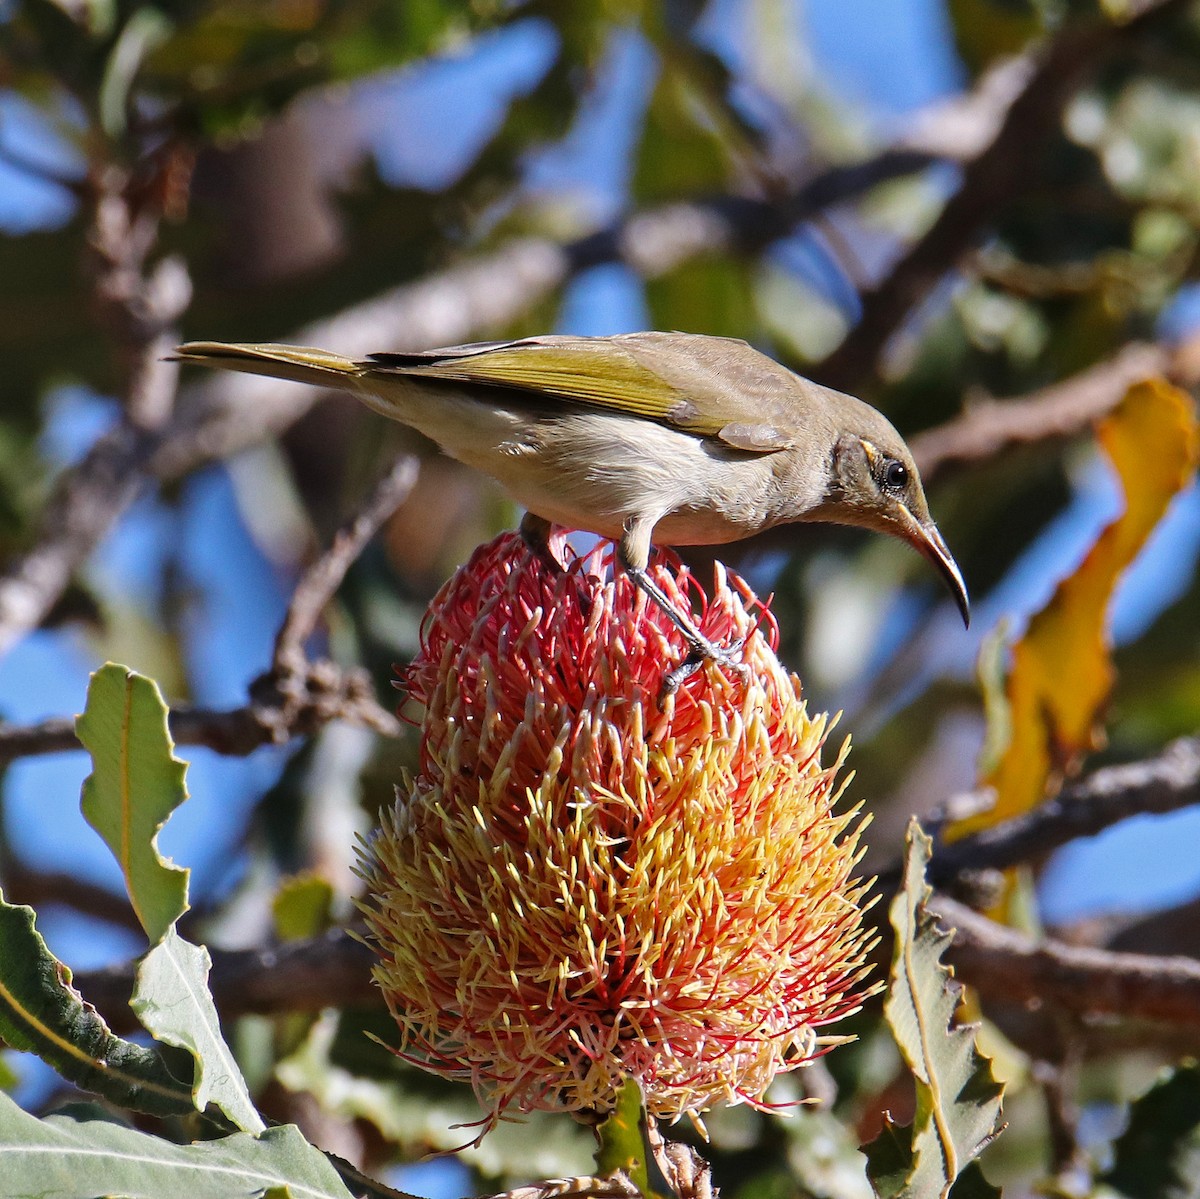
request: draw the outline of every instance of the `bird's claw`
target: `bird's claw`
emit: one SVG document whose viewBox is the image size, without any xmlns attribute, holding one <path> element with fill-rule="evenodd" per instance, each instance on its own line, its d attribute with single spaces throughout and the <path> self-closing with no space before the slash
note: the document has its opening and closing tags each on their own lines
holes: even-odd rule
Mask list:
<svg viewBox="0 0 1200 1199">
<path fill-rule="evenodd" d="M 721 667 L 730 668 L 745 680 L 751 671 L 742 656 L 746 638 L 742 637 L 724 646 L 707 641 L 691 645 L 687 656 L 680 665 L 667 672 L 663 678 L 659 696 L 659 707 L 663 705 L 667 697 L 675 693 L 683 683 L 710 661 Z"/>
</svg>

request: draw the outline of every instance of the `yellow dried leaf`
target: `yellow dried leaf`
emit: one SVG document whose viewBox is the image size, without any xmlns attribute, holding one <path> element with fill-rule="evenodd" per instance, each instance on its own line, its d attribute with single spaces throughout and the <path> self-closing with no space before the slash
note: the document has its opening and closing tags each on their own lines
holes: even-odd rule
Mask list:
<svg viewBox="0 0 1200 1199">
<path fill-rule="evenodd" d="M 1014 647 L 1007 691 L 1011 737 L 1003 753 L 981 782 L 997 791 L 994 809 L 953 826 L 952 836 L 960 836 L 1030 810 L 1059 789 L 1064 778 L 1076 771 L 1084 755 L 1100 744 L 1102 713 L 1114 682 L 1106 613 L 1117 580 L 1136 556 L 1173 498 L 1188 482 L 1200 456 L 1200 427 L 1189 395 L 1158 379 L 1133 385 L 1119 406 L 1097 426 L 1097 437 L 1114 465 L 1125 495 L 1126 511 L 1104 529 L 1078 568 L 1060 583 L 1048 604 L 1032 618 L 1022 639 Z"/>
</svg>

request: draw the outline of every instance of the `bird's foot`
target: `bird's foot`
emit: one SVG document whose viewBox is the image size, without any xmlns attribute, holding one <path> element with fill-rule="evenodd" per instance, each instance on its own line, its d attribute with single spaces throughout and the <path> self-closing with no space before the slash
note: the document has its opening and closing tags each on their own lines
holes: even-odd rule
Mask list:
<svg viewBox="0 0 1200 1199">
<path fill-rule="evenodd" d="M 660 708 L 668 696 L 676 692 L 684 682 L 709 662 L 713 662 L 722 667 L 732 669 L 744 679 L 749 675 L 750 669 L 743 659 L 743 651 L 746 640 L 743 636 L 725 646 L 720 646 L 706 639 L 700 639 L 689 643 L 689 653 L 682 663 L 665 674 L 660 688 L 659 701 Z"/>
<path fill-rule="evenodd" d="M 683 636 L 688 653 L 682 663 L 664 675 L 658 698 L 660 708 L 664 705 L 667 697 L 676 692 L 685 681 L 709 661 L 734 670 L 745 680 L 749 674 L 749 668 L 743 661 L 742 652 L 747 638 L 740 638 L 724 646 L 718 645 L 702 634 L 691 618 L 678 610 L 673 602 L 649 575 L 644 567 L 637 565 L 629 552 L 621 550 L 621 563 L 638 588 L 642 590 Z"/>
</svg>

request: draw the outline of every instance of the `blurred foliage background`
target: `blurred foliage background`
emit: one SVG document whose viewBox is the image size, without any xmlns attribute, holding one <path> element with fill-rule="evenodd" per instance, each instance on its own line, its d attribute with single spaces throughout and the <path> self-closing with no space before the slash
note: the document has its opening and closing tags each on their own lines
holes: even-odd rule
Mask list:
<svg viewBox="0 0 1200 1199">
<path fill-rule="evenodd" d="M 297 579 L 400 451 L 422 456 L 414 492 L 354 564 L 308 647 L 346 672 L 364 666 L 388 709 L 394 668 L 413 654 L 426 601 L 475 544 L 518 518 L 496 489 L 343 398 L 243 380 L 181 378 L 162 357 L 178 339 L 291 340 L 355 354 L 537 333 L 677 329 L 742 337 L 799 371 L 868 397 L 910 437 L 1031 397 L 1061 415 L 939 457 L 928 441 L 931 506 L 976 598 L 968 635 L 925 564 L 902 547 L 845 531 L 794 528 L 721 553 L 775 601 L 785 658 L 817 707 L 839 710 L 854 740 L 852 797 L 873 813 L 869 869 L 892 865 L 910 812 L 929 818 L 975 782 L 987 721 L 975 663 L 1002 660 L 996 630 L 1015 636 L 1120 505 L 1088 421 L 1145 373 L 1200 380 L 1200 7 L 1175 0 L 906 0 L 838 5 L 834 0 L 526 0 L 267 0 L 13 0 L 0 4 L 0 608 L 0 707 L 8 724 L 0 871 L 8 898 L 37 904 L 52 948 L 83 971 L 138 951 L 111 867 L 78 831 L 73 808 L 86 763 L 51 722 L 80 709 L 88 668 L 112 658 L 153 676 L 179 710 L 235 712 L 241 740 L 195 725 L 191 798 L 167 847 L 197 868 L 194 919 L 211 945 L 261 946 L 296 902 L 299 936 L 351 918 L 353 838 L 371 827 L 414 749 L 411 729 L 380 736 L 307 699 L 268 727 L 248 707 Z M 361 1030 L 387 1031 L 379 1010 L 341 1009 L 335 994 L 322 1017 L 246 1016 L 233 1029 L 245 1069 L 270 1116 L 299 1121 L 318 1143 L 414 1189 L 445 1195 L 586 1170 L 590 1139 L 564 1119 L 503 1127 L 465 1158 L 418 1169 L 402 1164 L 460 1142 L 470 1095 L 400 1069 Z M 989 1008 L 979 1007 L 1009 1086 L 1009 1130 L 985 1158 L 990 1176 L 1024 1194 L 1037 1179 L 1088 1194 L 1137 1095 L 1162 1064 L 1195 1047 L 1195 1030 L 1109 1027 Z M 1102 748 L 1086 765 L 1150 758 L 1200 720 L 1200 495 L 1181 495 L 1119 592 L 1111 614 L 1118 672 Z M 903 1104 L 894 1052 L 869 1011 L 858 1043 L 798 1080 L 831 1101 L 786 1120 L 733 1109 L 711 1120 L 716 1179 L 727 1195 L 862 1195 L 853 1147 Z M 1071 940 L 1198 956 L 1196 811 L 1126 827 L 1036 865 L 1043 918 Z M 34 1062 L 13 1057 L 23 1098 L 35 1108 L 62 1097 Z M 690 556 L 704 579 L 712 556 Z"/>
</svg>

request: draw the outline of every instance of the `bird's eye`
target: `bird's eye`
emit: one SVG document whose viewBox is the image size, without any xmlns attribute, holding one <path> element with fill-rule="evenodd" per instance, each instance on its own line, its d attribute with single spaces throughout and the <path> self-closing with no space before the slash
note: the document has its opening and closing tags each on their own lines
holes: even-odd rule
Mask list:
<svg viewBox="0 0 1200 1199">
<path fill-rule="evenodd" d="M 882 475 L 882 485 L 889 490 L 902 490 L 907 484 L 909 480 L 909 472 L 904 464 L 896 460 L 891 460 L 886 463 Z"/>
</svg>

